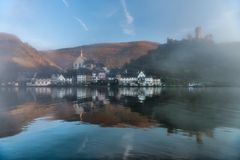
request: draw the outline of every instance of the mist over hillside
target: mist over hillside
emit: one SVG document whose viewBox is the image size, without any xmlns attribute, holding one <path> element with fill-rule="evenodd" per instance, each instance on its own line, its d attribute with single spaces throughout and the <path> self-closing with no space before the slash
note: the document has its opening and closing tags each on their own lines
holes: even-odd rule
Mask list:
<svg viewBox="0 0 240 160">
<path fill-rule="evenodd" d="M 155 50 L 149 52 L 149 54 L 143 56 L 136 60 L 131 61 L 130 63 L 124 66 L 123 70 L 128 70 L 128 72 L 136 72 L 140 70 L 144 70 L 147 74 L 152 75 L 157 75 L 161 77 L 168 82 L 178 82 L 191 81 L 204 82 L 229 83 L 238 83 L 240 76 L 240 67 L 239 63 L 240 53 L 240 43 L 226 43 L 216 44 L 212 42 L 208 41 L 204 39 L 195 39 L 191 40 L 185 40 L 170 42 L 161 46 Z"/>
</svg>

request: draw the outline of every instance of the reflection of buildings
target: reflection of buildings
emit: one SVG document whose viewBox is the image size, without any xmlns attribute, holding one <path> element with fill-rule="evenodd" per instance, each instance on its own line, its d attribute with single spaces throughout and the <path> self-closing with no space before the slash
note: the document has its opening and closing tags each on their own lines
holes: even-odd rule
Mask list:
<svg viewBox="0 0 240 160">
<path fill-rule="evenodd" d="M 151 97 L 155 95 L 160 95 L 161 93 L 161 88 L 119 88 L 119 94 L 123 95 L 124 96 L 131 96 L 136 97 L 140 95 L 144 95 L 148 97 Z"/>
<path fill-rule="evenodd" d="M 147 87 L 149 88 L 119 88 L 119 90 L 118 94 L 121 96 L 127 96 L 134 97 L 138 97 L 139 101 L 142 102 L 147 98 L 145 97 L 150 97 L 160 95 L 161 93 L 161 88 L 149 87 L 151 88 Z"/>
<path fill-rule="evenodd" d="M 47 95 L 51 96 L 51 88 L 43 87 L 36 87 L 32 88 L 27 88 L 27 92 L 28 91 L 35 94 L 40 95 Z"/>
<path fill-rule="evenodd" d="M 108 99 L 107 101 L 106 94 L 104 93 L 102 93 L 97 90 L 91 90 L 87 88 L 82 88 L 84 89 L 77 89 L 76 94 L 77 99 L 76 100 L 73 105 L 73 107 L 77 115 L 78 114 L 80 116 L 80 120 L 83 120 L 83 115 L 87 114 L 85 113 L 90 113 L 95 111 L 99 109 L 104 105 L 109 104 Z"/>
<path fill-rule="evenodd" d="M 112 105 L 109 101 L 107 96 L 109 92 L 108 91 L 90 90 L 86 88 L 85 89 L 81 89 L 76 91 L 77 98 L 75 102 L 74 100 L 73 107 L 74 109 L 76 114 L 79 115 L 81 121 L 88 122 L 96 124 L 100 124 L 106 126 L 113 126 L 118 125 L 122 126 L 131 125 L 141 127 L 139 126 L 145 127 L 149 127 L 153 125 L 153 123 L 147 117 L 143 116 L 136 112 L 132 112 L 130 108 L 122 106 L 123 105 Z M 125 96 L 129 95 L 138 97 L 140 93 L 145 95 L 148 96 L 152 96 L 158 93 L 160 93 L 160 90 L 154 90 L 154 88 L 150 89 L 150 88 L 144 91 L 144 88 L 142 88 L 142 91 L 138 91 L 139 88 L 135 88 L 135 91 L 133 91 L 134 87 L 129 91 L 128 92 L 125 88 L 124 91 L 119 91 L 112 95 L 116 96 L 118 95 Z"/>
<path fill-rule="evenodd" d="M 53 88 L 52 90 L 51 88 L 52 94 L 52 98 L 63 98 L 67 96 L 73 96 L 73 89 L 71 88 L 62 88 L 56 89 L 58 88 Z"/>
<path fill-rule="evenodd" d="M 28 92 L 35 97 L 38 96 L 48 96 L 49 98 L 56 99 L 61 99 L 66 97 L 67 96 L 73 96 L 74 94 L 73 88 L 57 88 L 41 87 L 31 87 L 26 89 L 27 91 Z"/>
<path fill-rule="evenodd" d="M 117 97 L 118 99 L 123 96 L 134 97 L 138 98 L 140 102 L 143 102 L 146 98 L 147 97 L 151 97 L 160 95 L 162 89 L 157 87 L 148 87 L 144 88 L 132 87 L 127 88 L 123 87 L 124 88 L 118 88 L 117 90 L 113 90 L 105 88 L 104 90 L 94 89 L 89 88 L 85 87 L 81 88 L 54 88 L 42 87 L 38 87 L 36 88 L 27 88 L 27 90 L 31 92 L 32 95 L 47 95 L 55 99 L 61 99 L 67 97 L 75 97 L 77 102 L 78 101 L 84 101 L 87 99 L 90 101 L 100 101 L 104 104 L 108 104 L 109 102 L 109 96 L 112 97 Z"/>
<path fill-rule="evenodd" d="M 148 87 L 144 88 L 142 87 L 138 88 L 138 87 L 119 88 L 116 90 L 112 90 L 109 88 L 104 88 L 103 90 L 95 89 L 97 88 L 93 89 L 87 87 L 79 88 L 57 88 L 39 87 L 35 87 L 33 88 L 27 88 L 27 92 L 28 90 L 34 97 L 39 96 L 48 96 L 54 99 L 60 99 L 68 97 L 72 98 L 71 97 L 76 99 L 76 101 L 86 101 L 84 100 L 92 101 L 96 101 L 100 102 L 100 101 L 104 104 L 108 104 L 109 102 L 109 97 L 115 97 L 119 99 L 120 98 L 124 96 L 130 97 L 134 97 L 138 98 L 140 102 L 143 102 L 146 98 L 147 97 L 151 97 L 160 95 L 162 89 L 157 87 Z"/>
<path fill-rule="evenodd" d="M 79 101 L 78 101 L 73 104 L 74 111 L 75 109 L 76 114 L 80 116 L 80 120 L 83 120 L 83 115 L 88 112 L 92 112 L 94 109 L 93 101 L 92 103 L 91 101 L 79 103 Z"/>
</svg>

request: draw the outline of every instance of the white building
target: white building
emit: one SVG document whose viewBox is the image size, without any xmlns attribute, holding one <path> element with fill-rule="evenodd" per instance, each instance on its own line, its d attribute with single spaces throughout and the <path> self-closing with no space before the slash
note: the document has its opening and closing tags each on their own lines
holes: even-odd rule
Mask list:
<svg viewBox="0 0 240 160">
<path fill-rule="evenodd" d="M 45 78 L 47 79 L 35 79 L 35 80 L 31 82 L 27 82 L 27 84 L 25 85 L 32 87 L 30 86 L 40 87 L 44 87 L 49 86 L 53 83 L 52 82 L 50 78 Z"/>
<path fill-rule="evenodd" d="M 77 84 L 89 84 L 93 82 L 92 75 L 86 74 L 78 74 L 77 77 Z"/>
<path fill-rule="evenodd" d="M 86 82 L 87 76 L 85 75 L 77 75 L 77 84 L 82 84 Z"/>
<path fill-rule="evenodd" d="M 162 86 L 162 83 L 160 78 L 156 78 L 158 79 L 153 79 L 153 82 L 154 86 Z"/>
<path fill-rule="evenodd" d="M 154 86 L 154 83 L 152 82 L 154 82 L 152 77 L 147 77 L 149 78 L 145 78 L 145 85 L 150 86 Z"/>
<path fill-rule="evenodd" d="M 143 72 L 142 70 L 138 75 L 137 77 L 138 79 L 138 84 L 141 86 L 146 86 L 146 76 Z"/>
<path fill-rule="evenodd" d="M 76 84 L 80 85 L 83 84 L 90 84 L 92 81 L 92 72 L 89 70 L 85 68 L 82 68 L 77 71 L 76 80 Z"/>
<path fill-rule="evenodd" d="M 138 75 L 138 79 L 144 78 L 143 79 L 147 76 L 143 73 L 143 72 L 142 70 Z"/>
<path fill-rule="evenodd" d="M 59 75 L 52 75 L 51 80 L 53 85 L 54 84 L 65 84 L 66 80 L 66 78 L 61 74 Z"/>
<path fill-rule="evenodd" d="M 126 86 L 147 86 L 145 87 L 150 86 L 159 86 L 163 85 L 161 83 L 161 79 L 155 79 L 151 77 L 146 77 L 146 76 L 142 70 L 137 76 L 138 77 L 120 77 L 118 78 L 119 84 L 119 85 Z"/>
<path fill-rule="evenodd" d="M 98 80 L 106 80 L 106 73 L 104 72 L 99 72 L 98 75 Z"/>
<path fill-rule="evenodd" d="M 66 79 L 65 78 L 62 74 L 60 75 L 59 75 L 57 79 L 59 81 L 57 82 L 64 83 Z"/>
<path fill-rule="evenodd" d="M 119 80 L 119 84 L 125 86 L 137 86 L 137 78 L 135 77 L 122 77 L 117 80 Z"/>
<path fill-rule="evenodd" d="M 73 78 L 72 77 L 68 77 L 66 78 L 65 79 L 65 83 L 68 84 L 73 84 Z"/>
<path fill-rule="evenodd" d="M 96 73 L 92 73 L 92 81 L 93 83 L 97 83 L 98 79 L 98 77 Z"/>
</svg>

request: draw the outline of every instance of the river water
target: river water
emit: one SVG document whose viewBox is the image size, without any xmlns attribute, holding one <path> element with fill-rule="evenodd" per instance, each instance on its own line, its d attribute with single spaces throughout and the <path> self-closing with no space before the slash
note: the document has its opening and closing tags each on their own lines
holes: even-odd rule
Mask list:
<svg viewBox="0 0 240 160">
<path fill-rule="evenodd" d="M 240 88 L 227 87 L 218 88 L 112 88 L 101 88 L 8 88 L 0 88 L 0 159 L 3 160 L 47 160 L 104 159 L 201 159 L 240 160 Z"/>
</svg>

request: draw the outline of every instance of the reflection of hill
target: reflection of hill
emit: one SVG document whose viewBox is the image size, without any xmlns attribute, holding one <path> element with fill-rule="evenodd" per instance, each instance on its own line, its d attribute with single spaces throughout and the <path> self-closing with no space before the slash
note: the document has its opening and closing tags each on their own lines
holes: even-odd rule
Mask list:
<svg viewBox="0 0 240 160">
<path fill-rule="evenodd" d="M 122 127 L 132 126 L 137 127 L 150 127 L 154 125 L 154 124 L 151 120 L 144 116 L 136 112 L 132 112 L 130 108 L 124 107 L 120 105 L 114 105 L 108 104 L 103 107 L 101 107 L 97 108 L 97 107 L 90 104 L 91 106 L 86 107 L 86 106 L 83 107 L 78 105 L 74 107 L 76 111 L 79 115 L 81 120 L 85 122 L 88 122 L 94 124 L 99 124 L 102 126 L 111 127 L 109 126 Z"/>
<path fill-rule="evenodd" d="M 217 89 L 198 89 L 193 92 L 189 92 L 186 90 L 181 90 L 178 92 L 170 91 L 165 93 L 165 97 L 170 98 L 164 103 L 159 102 L 153 105 L 153 112 L 155 119 L 162 121 L 168 122 L 173 128 L 179 128 L 187 130 L 200 131 L 211 129 L 218 127 L 233 127 L 240 128 L 240 124 L 236 122 L 240 119 L 238 112 L 240 111 L 239 105 L 239 99 L 235 96 L 239 95 L 239 91 L 232 88 L 224 89 L 225 90 L 215 88 Z"/>
<path fill-rule="evenodd" d="M 11 112 L 0 112 L 0 137 L 10 136 L 19 133 L 23 128 L 23 127 L 29 125 L 27 124 L 37 118 L 42 117 L 47 115 L 53 111 L 53 107 L 45 107 L 35 103 L 30 103 L 28 104 L 20 105 L 15 108 L 16 109 L 9 111 Z"/>
<path fill-rule="evenodd" d="M 121 88 L 117 89 L 92 89 L 88 88 L 70 89 L 35 89 L 34 88 L 27 90 L 12 90 L 1 92 L 1 95 L 15 95 L 14 98 L 6 96 L 1 96 L 0 117 L 0 136 L 12 135 L 21 132 L 22 128 L 35 119 L 40 117 L 49 116 L 53 119 L 68 121 L 81 121 L 111 127 L 125 127 L 129 126 L 138 127 L 151 127 L 159 124 L 168 130 L 168 133 L 175 133 L 180 131 L 189 136 L 196 136 L 198 142 L 202 142 L 202 137 L 206 136 L 211 137 L 214 135 L 214 129 L 219 127 L 240 128 L 240 109 L 239 105 L 240 99 L 240 89 L 236 88 L 198 88 L 189 90 L 182 88 L 173 88 L 158 90 L 132 89 L 125 89 Z M 146 95 L 145 101 L 138 101 L 139 94 Z M 9 104 L 3 101 L 10 101 L 15 99 Z M 6 108 L 5 104 L 10 105 Z"/>
<path fill-rule="evenodd" d="M 138 112 L 146 116 L 150 116 L 156 121 L 163 127 L 167 128 L 169 133 L 174 133 L 180 130 L 188 133 L 189 136 L 196 135 L 197 140 L 201 142 L 202 136 L 206 135 L 210 137 L 213 136 L 213 130 L 219 127 L 240 128 L 239 122 L 240 118 L 239 111 L 240 113 L 239 102 L 239 89 L 227 88 L 213 88 L 207 89 L 201 88 L 203 89 L 196 89 L 189 91 L 186 89 L 169 89 L 163 90 L 161 96 L 157 98 L 152 98 L 150 101 L 146 100 L 143 104 L 139 105 L 134 103 L 130 100 L 123 99 L 122 102 L 125 102 L 125 105 L 130 107 L 134 112 Z"/>
</svg>

